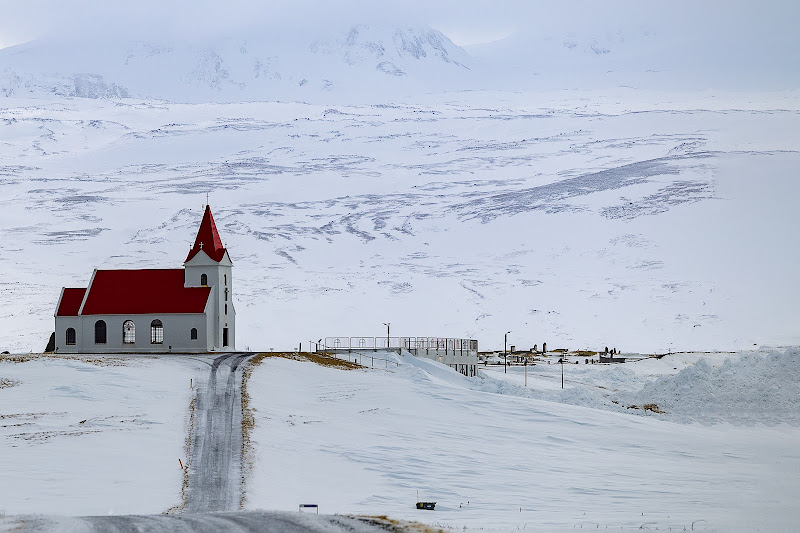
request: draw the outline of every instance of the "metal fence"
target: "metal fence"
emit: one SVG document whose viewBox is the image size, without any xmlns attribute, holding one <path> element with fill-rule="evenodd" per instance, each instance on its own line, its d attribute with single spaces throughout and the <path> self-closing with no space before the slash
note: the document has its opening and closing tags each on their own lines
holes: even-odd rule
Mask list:
<svg viewBox="0 0 800 533">
<path fill-rule="evenodd" d="M 433 350 L 447 354 L 458 354 L 465 355 L 471 352 L 478 352 L 478 341 L 473 339 L 428 337 L 363 337 L 325 337 L 324 342 L 324 348 L 321 346 L 316 349 L 327 351 L 382 350 L 388 349 L 393 350 L 405 349 L 415 354 L 421 350 Z"/>
</svg>

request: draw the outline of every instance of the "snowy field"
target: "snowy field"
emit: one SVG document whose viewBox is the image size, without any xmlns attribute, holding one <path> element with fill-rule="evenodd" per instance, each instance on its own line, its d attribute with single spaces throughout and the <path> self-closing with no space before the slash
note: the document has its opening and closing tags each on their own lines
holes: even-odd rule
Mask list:
<svg viewBox="0 0 800 533">
<path fill-rule="evenodd" d="M 507 375 L 487 368 L 482 379 L 468 379 L 441 365 L 407 355 L 396 359 L 402 364 L 394 370 L 341 371 L 278 358 L 267 360 L 254 371 L 248 388 L 256 421 L 254 436 L 257 462 L 247 486 L 247 507 L 292 510 L 301 502 L 318 503 L 322 512 L 384 514 L 395 518 L 414 519 L 454 529 L 539 530 L 605 529 L 622 530 L 790 531 L 796 529 L 797 513 L 800 424 L 795 403 L 799 396 L 797 350 L 722 356 L 688 354 L 619 365 L 569 365 L 566 393 L 532 387 L 560 375 L 560 365 L 535 365 L 529 374 L 528 398 L 523 390 L 520 366 Z M 764 409 L 775 415 L 765 424 L 753 421 L 742 405 L 751 399 L 744 393 L 720 412 L 713 393 L 698 401 L 690 392 L 660 406 L 667 414 L 619 408 L 609 401 L 625 386 L 637 391 L 636 379 L 646 384 L 673 379 L 679 392 L 714 386 L 733 389 L 744 365 L 755 365 L 746 375 L 755 383 L 769 380 L 770 385 L 759 388 Z M 422 501 L 437 501 L 435 512 L 414 510 L 417 492 Z M 645 388 L 640 397 L 662 401 Z M 788 369 L 785 374 L 773 374 L 776 364 Z M 692 423 L 706 413 L 705 424 Z M 694 409 L 694 417 L 679 414 Z"/>
<path fill-rule="evenodd" d="M 800 117 L 797 93 L 650 92 L 624 88 L 604 91 L 504 92 L 479 91 L 420 96 L 411 103 L 323 106 L 300 103 L 174 104 L 155 101 L 3 98 L 0 102 L 0 249 L 4 275 L 0 283 L 0 351 L 42 351 L 53 328 L 52 316 L 61 286 L 85 286 L 94 268 L 178 267 L 184 258 L 208 192 L 220 232 L 234 262 L 238 349 L 284 349 L 328 335 L 381 335 L 385 321 L 399 334 L 476 337 L 484 349 L 498 347 L 506 330 L 517 347 L 592 348 L 613 344 L 624 351 L 653 352 L 738 349 L 798 343 L 800 284 L 796 271 L 800 245 L 785 232 L 796 226 L 795 208 L 799 195 Z"/>
<path fill-rule="evenodd" d="M 378 360 L 374 369 L 345 371 L 282 358 L 268 358 L 254 368 L 247 387 L 255 422 L 245 489 L 245 509 L 296 512 L 298 503 L 318 503 L 321 513 L 386 515 L 445 527 L 505 531 L 521 529 L 570 530 L 574 528 L 687 530 L 714 531 L 792 531 L 796 527 L 800 461 L 800 418 L 795 403 L 800 394 L 800 355 L 796 349 L 730 354 L 680 354 L 618 365 L 566 364 L 564 392 L 560 388 L 560 364 L 539 363 L 528 367 L 528 387 L 524 387 L 524 367 L 484 367 L 479 378 L 466 378 L 437 362 L 381 352 L 363 355 L 397 361 L 398 367 Z M 187 356 L 79 358 L 36 357 L 17 363 L 7 356 L 0 364 L 0 470 L 8 482 L 0 483 L 0 531 L 16 528 L 18 515 L 85 515 L 158 514 L 181 505 L 182 472 L 177 459 L 185 460 L 192 389 L 208 377 L 210 358 Z M 438 502 L 434 512 L 413 509 L 418 490 L 420 499 Z M 656 403 L 663 414 L 627 407 Z M 54 531 L 73 523 L 56 518 Z"/>
<path fill-rule="evenodd" d="M 183 476 L 178 459 L 186 460 L 185 442 L 189 429 L 189 407 L 193 392 L 190 388 L 190 378 L 196 384 L 207 377 L 209 366 L 198 357 L 106 356 L 75 356 L 71 358 L 43 356 L 0 356 L 0 470 L 3 480 L 0 484 L 0 515 L 33 513 L 79 515 L 97 515 L 135 513 L 159 513 L 180 505 Z"/>
</svg>

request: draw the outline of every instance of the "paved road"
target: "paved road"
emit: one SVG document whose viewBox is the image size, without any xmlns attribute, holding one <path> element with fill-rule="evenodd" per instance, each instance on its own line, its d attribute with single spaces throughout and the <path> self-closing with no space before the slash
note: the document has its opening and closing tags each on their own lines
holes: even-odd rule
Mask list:
<svg viewBox="0 0 800 533">
<path fill-rule="evenodd" d="M 194 417 L 194 424 L 188 470 L 187 513 L 202 513 L 239 510 L 242 498 L 242 480 L 241 457 L 242 453 L 241 396 L 241 375 L 240 366 L 251 354 L 234 353 L 220 356 L 214 359 L 207 385 L 198 389 Z"/>
<path fill-rule="evenodd" d="M 238 512 L 206 514 L 104 516 L 90 517 L 59 517 L 25 516 L 0 518 L 0 531 L 30 532 L 111 533 L 148 533 L 171 532 L 215 533 L 219 532 L 242 533 L 371 533 L 384 532 L 388 529 L 401 532 L 405 527 L 376 520 L 335 515 L 322 515 L 269 511 Z M 415 528 L 408 528 L 413 531 L 420 531 Z"/>
</svg>

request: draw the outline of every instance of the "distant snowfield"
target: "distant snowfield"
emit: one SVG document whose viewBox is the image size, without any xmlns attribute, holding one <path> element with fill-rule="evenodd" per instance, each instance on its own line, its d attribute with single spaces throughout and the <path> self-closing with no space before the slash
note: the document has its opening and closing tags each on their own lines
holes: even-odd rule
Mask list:
<svg viewBox="0 0 800 533">
<path fill-rule="evenodd" d="M 510 343 L 525 349 L 546 341 L 551 349 L 616 347 L 622 351 L 723 350 L 800 343 L 800 279 L 796 274 L 800 245 L 792 236 L 799 193 L 800 117 L 797 93 L 662 93 L 622 89 L 602 92 L 561 91 L 548 93 L 460 92 L 423 96 L 411 103 L 359 106 L 270 103 L 180 105 L 147 100 L 0 99 L 0 259 L 4 268 L 0 288 L 0 351 L 41 351 L 53 326 L 52 317 L 61 286 L 85 286 L 93 268 L 178 267 L 193 237 L 207 192 L 223 239 L 233 259 L 238 348 L 285 348 L 329 335 L 381 335 L 389 321 L 395 334 L 473 337 L 485 348 L 499 347 L 507 330 Z"/>
<path fill-rule="evenodd" d="M 298 503 L 318 503 L 322 514 L 378 514 L 459 529 L 511 530 L 640 529 L 715 531 L 792 531 L 796 524 L 796 503 L 800 497 L 799 417 L 795 403 L 800 394 L 800 353 L 794 349 L 735 354 L 680 354 L 619 365 L 565 364 L 565 391 L 560 390 L 561 365 L 542 363 L 528 367 L 528 387 L 524 386 L 524 367 L 483 367 L 481 378 L 466 378 L 437 362 L 382 352 L 365 352 L 358 357 L 369 369 L 348 371 L 280 358 L 268 358 L 254 368 L 247 387 L 254 419 L 245 508 L 296 512 Z M 129 356 L 108 366 L 85 360 L 38 356 L 24 362 L 0 361 L 0 472 L 0 530 L 13 530 L 23 514 L 60 515 L 159 514 L 180 504 L 182 476 L 178 459 L 184 459 L 192 384 L 207 378 L 210 358 L 177 356 Z M 414 510 L 418 490 L 421 501 L 437 501 L 434 512 Z M 656 402 L 663 414 L 627 408 L 634 401 L 639 405 Z M 663 396 L 668 384 L 675 397 Z"/>
</svg>

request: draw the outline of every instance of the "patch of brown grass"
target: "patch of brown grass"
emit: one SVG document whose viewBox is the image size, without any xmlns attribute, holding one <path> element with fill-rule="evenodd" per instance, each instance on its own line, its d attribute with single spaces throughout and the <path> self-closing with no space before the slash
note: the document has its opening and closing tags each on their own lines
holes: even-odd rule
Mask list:
<svg viewBox="0 0 800 533">
<path fill-rule="evenodd" d="M 261 353 L 253 357 L 248 360 L 242 374 L 241 393 L 242 444 L 241 461 L 242 478 L 241 480 L 242 488 L 240 504 L 240 508 L 243 509 L 245 505 L 247 496 L 246 487 L 246 483 L 254 467 L 255 461 L 251 438 L 251 434 L 255 426 L 255 422 L 254 409 L 250 407 L 250 398 L 247 387 L 248 382 L 255 367 L 261 364 L 265 359 L 267 354 Z"/>
<path fill-rule="evenodd" d="M 361 521 L 381 528 L 385 530 L 398 533 L 405 532 L 430 533 L 445 533 L 444 529 L 412 521 L 402 521 L 390 518 L 384 515 L 373 516 L 371 515 L 358 515 L 353 517 Z"/>
<path fill-rule="evenodd" d="M 653 403 L 650 404 L 646 404 L 642 406 L 634 405 L 627 406 L 628 409 L 638 409 L 636 410 L 642 409 L 646 411 L 649 411 L 660 414 L 666 414 L 666 412 L 660 409 L 657 404 Z M 613 402 L 616 403 L 618 402 Z"/>
<path fill-rule="evenodd" d="M 4 362 L 13 363 L 24 363 L 45 358 L 79 361 L 99 366 L 127 366 L 129 361 L 120 357 L 98 355 L 94 354 L 90 355 L 73 354 L 37 353 L 29 354 L 0 354 L 0 363 Z"/>
<path fill-rule="evenodd" d="M 307 361 L 322 366 L 346 370 L 365 369 L 366 367 L 357 363 L 339 359 L 327 354 L 323 354 L 306 352 L 268 352 L 266 353 L 260 353 L 251 359 L 248 368 L 252 365 L 259 365 L 265 358 L 278 357 L 300 361 Z"/>
</svg>

